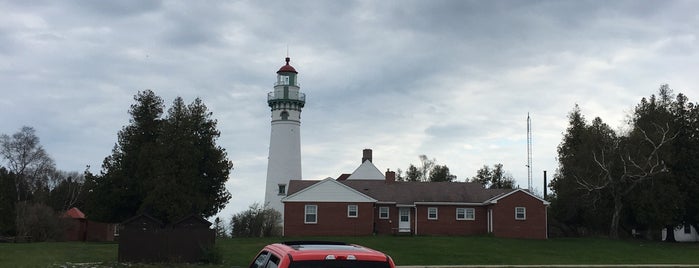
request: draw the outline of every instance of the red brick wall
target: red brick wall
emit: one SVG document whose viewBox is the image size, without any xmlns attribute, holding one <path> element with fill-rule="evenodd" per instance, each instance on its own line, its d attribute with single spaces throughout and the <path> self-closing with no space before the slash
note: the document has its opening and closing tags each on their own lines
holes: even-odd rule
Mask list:
<svg viewBox="0 0 699 268">
<path fill-rule="evenodd" d="M 284 205 L 284 236 L 352 236 L 371 235 L 373 231 L 374 213 L 373 203 L 355 203 L 333 202 L 286 202 Z M 304 224 L 305 212 L 305 205 L 317 205 L 317 224 Z M 354 204 L 358 206 L 358 218 L 347 218 L 347 205 Z"/>
<path fill-rule="evenodd" d="M 393 234 L 397 233 L 398 223 L 398 208 L 394 205 L 383 205 L 377 204 L 374 210 L 374 219 L 376 223 L 376 230 L 377 234 Z M 379 219 L 379 207 L 389 207 L 389 219 Z"/>
<path fill-rule="evenodd" d="M 421 205 L 417 207 L 417 215 L 414 220 L 417 220 L 417 235 L 464 235 L 487 234 L 487 209 L 483 207 L 477 206 L 472 207 L 466 206 L 451 206 Z M 475 220 L 456 220 L 456 208 L 474 208 Z M 429 207 L 438 207 L 438 215 L 437 220 L 430 220 L 427 215 Z M 412 228 L 416 227 L 413 224 Z"/>
<path fill-rule="evenodd" d="M 520 238 L 541 239 L 546 239 L 546 206 L 539 200 L 523 192 L 517 192 L 499 200 L 497 204 L 492 205 L 493 211 L 493 234 L 498 237 Z M 526 220 L 515 220 L 515 207 L 526 207 Z"/>
</svg>

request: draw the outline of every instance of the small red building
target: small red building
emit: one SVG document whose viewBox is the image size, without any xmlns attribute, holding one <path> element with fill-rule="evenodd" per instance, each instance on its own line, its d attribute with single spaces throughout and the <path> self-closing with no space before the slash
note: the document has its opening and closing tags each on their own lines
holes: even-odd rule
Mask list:
<svg viewBox="0 0 699 268">
<path fill-rule="evenodd" d="M 62 217 L 66 222 L 64 233 L 64 238 L 68 241 L 115 241 L 115 233 L 117 226 L 116 224 L 97 222 L 88 220 L 83 212 L 74 207 L 65 212 Z"/>
<path fill-rule="evenodd" d="M 284 207 L 284 236 L 355 236 L 377 234 L 448 235 L 468 235 L 491 234 L 497 237 L 547 239 L 547 211 L 548 202 L 523 189 L 486 189 L 477 183 L 455 182 L 395 182 L 395 173 L 389 171 L 383 174 L 372 164 L 370 151 L 365 150 L 364 162 L 349 176 L 343 175 L 337 180 L 330 178 L 318 181 L 302 180 L 290 180 L 287 195 L 282 200 Z"/>
</svg>

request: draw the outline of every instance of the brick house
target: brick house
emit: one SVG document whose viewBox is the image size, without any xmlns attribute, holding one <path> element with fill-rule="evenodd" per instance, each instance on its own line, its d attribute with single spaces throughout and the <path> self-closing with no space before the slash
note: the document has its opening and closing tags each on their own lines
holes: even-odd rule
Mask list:
<svg viewBox="0 0 699 268">
<path fill-rule="evenodd" d="M 351 174 L 344 174 L 336 179 L 329 178 L 322 180 L 290 180 L 287 195 L 282 200 L 284 207 L 284 236 L 356 236 L 376 234 L 451 235 L 470 235 L 491 234 L 497 237 L 547 239 L 547 207 L 549 203 L 524 189 L 484 189 L 479 183 L 453 182 L 395 182 L 395 173 L 390 171 L 382 174 L 373 164 L 371 158 L 371 150 L 365 150 L 362 164 Z"/>
</svg>

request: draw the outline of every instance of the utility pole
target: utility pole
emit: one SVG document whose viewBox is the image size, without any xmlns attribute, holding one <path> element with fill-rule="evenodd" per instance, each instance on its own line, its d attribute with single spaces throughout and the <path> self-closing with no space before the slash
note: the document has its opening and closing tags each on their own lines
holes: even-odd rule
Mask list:
<svg viewBox="0 0 699 268">
<path fill-rule="evenodd" d="M 527 121 L 527 157 L 528 179 L 528 188 L 531 193 L 532 190 L 532 142 L 531 123 L 531 119 L 529 114 L 528 112 Z"/>
</svg>

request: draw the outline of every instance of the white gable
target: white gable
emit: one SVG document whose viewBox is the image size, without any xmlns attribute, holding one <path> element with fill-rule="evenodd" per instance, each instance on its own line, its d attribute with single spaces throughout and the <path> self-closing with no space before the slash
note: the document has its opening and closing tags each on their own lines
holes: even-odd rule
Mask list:
<svg viewBox="0 0 699 268">
<path fill-rule="evenodd" d="M 356 179 L 369 180 L 386 180 L 384 175 L 370 160 L 366 160 L 346 179 L 349 180 Z"/>
<path fill-rule="evenodd" d="M 375 202 L 378 201 L 341 183 L 331 178 L 327 178 L 282 199 L 282 202 Z"/>
<path fill-rule="evenodd" d="M 484 204 L 494 204 L 498 202 L 498 200 L 502 199 L 508 196 L 517 192 L 522 192 L 529 195 L 542 202 L 542 203 L 547 206 L 551 203 L 531 193 L 527 190 L 523 189 L 517 189 L 507 193 L 496 196 L 490 199 L 485 201 Z"/>
</svg>

